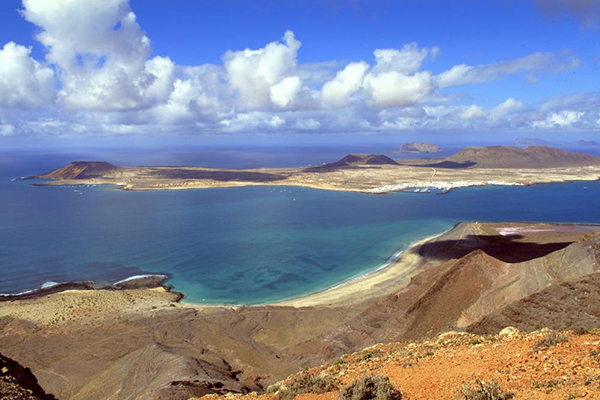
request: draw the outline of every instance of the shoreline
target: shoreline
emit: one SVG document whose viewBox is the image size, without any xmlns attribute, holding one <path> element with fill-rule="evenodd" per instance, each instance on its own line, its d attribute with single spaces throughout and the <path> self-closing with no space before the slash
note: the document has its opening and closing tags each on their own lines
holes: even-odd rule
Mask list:
<svg viewBox="0 0 600 400">
<path fill-rule="evenodd" d="M 350 187 L 340 187 L 323 184 L 314 184 L 294 182 L 279 183 L 273 182 L 266 183 L 248 182 L 238 182 L 223 184 L 193 184 L 177 186 L 159 187 L 138 187 L 116 182 L 101 182 L 90 180 L 83 181 L 63 180 L 54 180 L 32 183 L 31 186 L 42 187 L 73 187 L 82 186 L 98 187 L 102 186 L 111 187 L 116 190 L 127 192 L 183 191 L 188 190 L 223 189 L 229 189 L 255 187 L 293 187 L 307 189 L 375 195 L 382 195 L 394 193 L 416 193 L 414 189 L 430 189 L 442 191 L 438 193 L 434 193 L 430 191 L 421 191 L 420 194 L 445 194 L 453 190 L 481 187 L 528 187 L 547 184 L 555 184 L 585 182 L 600 182 L 600 175 L 593 178 L 582 177 L 578 179 L 571 177 L 567 179 L 545 180 L 523 182 L 513 181 L 500 181 L 496 180 L 482 181 L 475 180 L 471 181 L 413 181 L 368 188 Z"/>
<path fill-rule="evenodd" d="M 321 290 L 296 297 L 277 301 L 252 304 L 211 304 L 184 302 L 186 295 L 165 283 L 170 277 L 164 274 L 154 274 L 138 275 L 126 278 L 105 286 L 96 286 L 93 281 L 89 281 L 54 283 L 50 286 L 37 288 L 14 294 L 0 294 L 0 303 L 24 300 L 31 300 L 54 294 L 63 293 L 71 291 L 120 291 L 134 289 L 149 289 L 162 288 L 166 291 L 178 295 L 175 301 L 180 307 L 200 309 L 217 308 L 262 307 L 268 306 L 279 307 L 306 307 L 348 305 L 356 304 L 386 295 L 393 288 L 397 289 L 398 285 L 409 282 L 414 273 L 423 263 L 423 258 L 412 251 L 420 246 L 453 230 L 463 222 L 455 223 L 451 228 L 437 234 L 425 237 L 409 243 L 406 247 L 395 252 L 387 261 L 376 268 L 363 274 L 353 277 Z"/>
<path fill-rule="evenodd" d="M 65 282 L 61 283 L 47 282 L 42 287 L 14 294 L 0 294 L 0 303 L 36 299 L 53 294 L 64 293 L 72 291 L 77 292 L 119 291 L 145 289 L 155 289 L 160 288 L 167 292 L 177 295 L 174 301 L 180 308 L 208 309 L 223 308 L 230 309 L 260 307 L 292 307 L 296 308 L 311 307 L 351 306 L 375 300 L 407 286 L 412 278 L 428 260 L 414 251 L 426 243 L 431 242 L 457 229 L 462 225 L 476 223 L 475 221 L 461 221 L 456 223 L 450 228 L 439 233 L 422 238 L 409 243 L 404 249 L 396 251 L 387 261 L 376 268 L 323 289 L 303 295 L 282 300 L 252 304 L 220 304 L 184 302 L 185 294 L 177 290 L 172 286 L 165 283 L 171 278 L 165 274 L 153 274 L 137 275 L 120 280 L 109 285 L 101 286 L 96 285 L 91 281 Z M 559 225 L 574 225 L 596 227 L 600 227 L 599 223 L 584 223 L 542 222 L 546 224 Z M 524 221 L 504 221 L 509 224 L 517 223 L 522 224 L 540 224 L 540 222 Z"/>
<path fill-rule="evenodd" d="M 388 261 L 378 268 L 347 280 L 325 289 L 295 298 L 260 305 L 303 307 L 352 305 L 382 297 L 398 289 L 401 285 L 407 286 L 414 273 L 424 264 L 425 259 L 414 251 L 426 243 L 434 240 L 452 231 L 464 222 L 455 223 L 451 228 L 436 234 L 425 237 L 412 242 L 404 249 L 396 252 Z"/>
<path fill-rule="evenodd" d="M 37 299 L 45 296 L 72 291 L 88 291 L 92 292 L 99 291 L 117 291 L 141 289 L 152 289 L 161 288 L 168 292 L 176 294 L 178 298 L 175 302 L 180 302 L 184 297 L 183 293 L 173 290 L 173 286 L 164 284 L 170 277 L 164 274 L 145 274 L 143 275 L 136 275 L 120 280 L 109 285 L 99 286 L 92 281 L 60 282 L 46 282 L 38 288 L 32 289 L 17 293 L 4 293 L 0 294 L 0 304 L 3 302 L 8 302 Z"/>
</svg>

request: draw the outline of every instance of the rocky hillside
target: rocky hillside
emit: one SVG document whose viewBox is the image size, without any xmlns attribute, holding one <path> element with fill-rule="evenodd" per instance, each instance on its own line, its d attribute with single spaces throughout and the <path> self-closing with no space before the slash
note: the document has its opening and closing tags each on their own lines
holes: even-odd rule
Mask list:
<svg viewBox="0 0 600 400">
<path fill-rule="evenodd" d="M 360 154 L 350 154 L 335 162 L 318 166 L 306 168 L 305 171 L 310 172 L 330 171 L 335 169 L 362 166 L 394 165 L 399 165 L 396 161 L 384 155 Z"/>
<path fill-rule="evenodd" d="M 429 340 L 376 345 L 359 352 L 342 356 L 334 362 L 301 372 L 271 386 L 266 394 L 228 395 L 228 400 L 267 400 L 290 399 L 300 395 L 302 400 L 371 399 L 377 391 L 381 400 L 418 399 L 553 399 L 600 399 L 600 331 L 590 331 L 582 329 L 566 332 L 557 332 L 545 329 L 525 334 L 510 326 L 495 335 L 478 335 L 456 332 L 445 332 Z M 209 394 L 205 399 L 216 400 L 224 397 Z"/>
<path fill-rule="evenodd" d="M 37 380 L 29 368 L 25 368 L 15 361 L 0 354 L 0 399 L 13 400 L 57 400 L 54 396 L 45 392 L 39 385 Z"/>
<path fill-rule="evenodd" d="M 576 167 L 596 165 L 600 165 L 600 158 L 582 153 L 571 152 L 552 147 L 542 146 L 533 146 L 522 148 L 507 146 L 490 146 L 488 147 L 469 147 L 445 159 L 445 161 L 461 164 L 474 163 L 473 168 L 545 168 Z"/>
<path fill-rule="evenodd" d="M 423 245 L 418 251 L 433 260 L 422 268 L 422 272 L 414 276 L 407 287 L 374 303 L 354 319 L 328 333 L 286 350 L 286 356 L 300 360 L 301 365 L 312 365 L 324 358 L 333 358 L 379 343 L 422 339 L 450 330 L 465 330 L 477 333 L 495 332 L 508 325 L 515 325 L 526 330 L 533 330 L 545 327 L 569 329 L 582 325 L 589 328 L 599 327 L 600 303 L 592 300 L 600 296 L 600 279 L 594 279 L 600 271 L 600 232 L 590 233 L 572 243 L 550 240 L 553 233 L 549 233 L 546 242 L 537 234 L 537 242 L 522 241 L 521 235 L 512 236 L 492 235 L 493 229 L 472 224 L 456 230 L 444 240 Z M 565 298 L 565 288 L 580 287 L 586 290 L 583 294 L 571 289 Z M 568 301 L 569 309 L 559 305 L 557 297 Z M 527 304 L 529 308 L 521 308 L 521 302 Z"/>
<path fill-rule="evenodd" d="M 62 168 L 38 176 L 38 178 L 47 179 L 67 180 L 70 179 L 86 179 L 103 176 L 107 174 L 115 172 L 119 170 L 119 167 L 107 162 L 76 161 Z"/>
</svg>

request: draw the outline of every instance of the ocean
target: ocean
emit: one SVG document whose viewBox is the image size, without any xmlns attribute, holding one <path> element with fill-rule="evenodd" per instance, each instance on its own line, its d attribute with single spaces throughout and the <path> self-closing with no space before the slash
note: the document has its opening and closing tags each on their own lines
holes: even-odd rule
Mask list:
<svg viewBox="0 0 600 400">
<path fill-rule="evenodd" d="M 122 165 L 179 164 L 248 167 L 260 162 L 260 154 L 244 155 L 242 150 L 228 154 L 206 151 L 207 156 L 199 157 L 197 152 L 171 154 L 127 153 L 85 154 L 72 152 L 56 153 L 11 153 L 0 156 L 0 293 L 15 293 L 39 287 L 46 282 L 92 280 L 99 283 L 111 283 L 134 275 L 163 272 L 171 277 L 168 283 L 184 293 L 186 302 L 210 304 L 258 304 L 293 298 L 325 289 L 382 267 L 412 242 L 445 231 L 460 221 L 532 221 L 600 223 L 600 208 L 594 206 L 594 199 L 600 198 L 600 182 L 582 182 L 538 185 L 529 187 L 488 187 L 461 189 L 442 195 L 427 193 L 395 193 L 384 195 L 334 192 L 292 187 L 253 187 L 144 192 L 125 192 L 109 187 L 34 187 L 31 181 L 11 181 L 11 178 L 45 172 L 79 159 L 107 160 Z M 333 161 L 342 150 L 330 149 L 318 152 L 308 149 L 305 154 L 278 152 L 260 165 L 270 166 L 295 166 Z"/>
</svg>

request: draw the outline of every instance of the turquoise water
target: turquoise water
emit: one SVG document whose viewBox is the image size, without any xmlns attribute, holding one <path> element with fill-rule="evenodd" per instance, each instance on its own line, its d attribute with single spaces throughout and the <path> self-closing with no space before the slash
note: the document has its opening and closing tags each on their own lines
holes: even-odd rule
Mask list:
<svg viewBox="0 0 600 400">
<path fill-rule="evenodd" d="M 600 182 L 591 182 L 541 185 L 529 187 L 496 187 L 461 189 L 445 195 L 402 193 L 375 195 L 321 191 L 301 188 L 260 187 L 156 192 L 121 192 L 108 187 L 81 188 L 65 187 L 34 187 L 27 181 L 12 182 L 2 178 L 0 185 L 0 293 L 14 293 L 38 287 L 49 280 L 58 282 L 84 280 L 111 282 L 142 273 L 167 273 L 171 278 L 169 282 L 185 294 L 187 301 L 202 303 L 235 303 L 254 304 L 290 298 L 321 290 L 378 268 L 411 242 L 449 229 L 458 221 L 507 221 L 600 222 L 600 208 L 596 206 L 600 195 Z"/>
</svg>

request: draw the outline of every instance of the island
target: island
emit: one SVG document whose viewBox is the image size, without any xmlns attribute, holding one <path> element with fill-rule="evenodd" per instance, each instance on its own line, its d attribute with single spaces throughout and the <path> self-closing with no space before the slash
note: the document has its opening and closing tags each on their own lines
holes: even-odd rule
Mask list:
<svg viewBox="0 0 600 400">
<path fill-rule="evenodd" d="M 522 186 L 543 183 L 575 181 L 592 181 L 600 178 L 600 158 L 582 153 L 571 152 L 551 147 L 533 146 L 522 148 L 510 146 L 491 146 L 487 147 L 469 147 L 444 159 L 409 159 L 395 160 L 385 155 L 352 154 L 332 163 L 300 168 L 221 169 L 187 166 L 119 167 L 106 162 L 78 161 L 59 169 L 33 177 L 50 180 L 34 183 L 41 186 L 54 185 L 113 185 L 124 190 L 174 190 L 204 188 L 253 186 L 296 186 L 327 190 L 349 191 L 379 194 L 397 191 L 411 191 L 426 192 L 432 189 L 447 191 L 458 188 L 492 185 Z"/>
<path fill-rule="evenodd" d="M 434 144 L 421 142 L 415 142 L 411 143 L 403 143 L 398 153 L 420 154 L 425 153 L 434 153 L 441 152 L 442 148 L 439 146 Z"/>
</svg>

